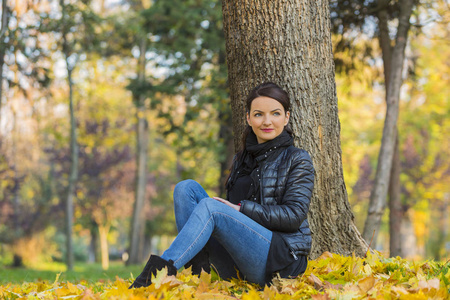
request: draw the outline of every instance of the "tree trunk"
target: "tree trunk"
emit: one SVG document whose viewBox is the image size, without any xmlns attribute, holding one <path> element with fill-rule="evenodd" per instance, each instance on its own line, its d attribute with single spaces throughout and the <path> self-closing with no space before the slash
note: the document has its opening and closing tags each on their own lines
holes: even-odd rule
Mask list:
<svg viewBox="0 0 450 300">
<path fill-rule="evenodd" d="M 399 153 L 399 141 L 397 135 L 391 172 L 391 177 L 389 185 L 389 220 L 390 242 L 389 246 L 390 248 L 390 257 L 402 256 L 401 237 L 401 223 L 402 219 L 403 211 L 401 200 L 400 173 L 401 169 Z"/>
<path fill-rule="evenodd" d="M 17 128 L 17 117 L 15 109 L 11 112 L 13 113 L 12 144 L 12 156 L 13 166 L 14 182 L 14 186 L 12 190 L 12 196 L 13 212 L 14 216 L 13 221 L 13 260 L 12 267 L 18 268 L 19 267 L 23 267 L 23 259 L 22 254 L 23 252 L 19 251 L 17 244 L 23 234 L 20 225 L 20 217 L 21 213 L 20 208 L 20 196 L 21 182 L 20 177 L 18 173 L 18 169 L 17 140 L 19 130 Z"/>
<path fill-rule="evenodd" d="M 1 23 L 2 25 L 0 35 L 0 125 L 1 123 L 1 111 L 3 95 L 3 70 L 5 54 L 6 54 L 5 36 L 8 29 L 9 15 L 9 9 L 7 5 L 7 0 L 2 0 L 2 10 Z M 2 139 L 0 138 L 0 148 Z M 0 137 L 1 137 L 1 131 L 0 133 Z"/>
<path fill-rule="evenodd" d="M 401 201 L 400 174 L 401 172 L 399 145 L 398 129 L 396 129 L 396 140 L 395 145 L 389 185 L 389 206 L 390 254 L 391 257 L 401 256 L 401 224 L 403 212 Z M 381 0 L 378 2 L 379 8 L 378 14 L 379 42 L 382 53 L 384 72 L 386 103 L 387 105 L 387 95 L 389 87 L 389 80 L 391 71 L 392 47 L 392 42 L 389 34 L 388 23 L 388 11 L 387 11 L 389 0 Z M 373 241 L 373 248 L 376 244 L 376 241 Z"/>
<path fill-rule="evenodd" d="M 316 172 L 315 185 L 308 218 L 313 236 L 313 244 L 310 256 L 315 258 L 325 251 L 348 255 L 355 254 L 362 257 L 369 247 L 362 238 L 353 221 L 354 217 L 349 204 L 343 177 L 340 141 L 340 128 L 338 114 L 332 50 L 328 1 L 300 0 L 270 1 L 252 0 L 238 1 L 223 1 L 224 28 L 226 41 L 229 81 L 233 114 L 234 138 L 237 150 L 240 146 L 240 139 L 245 123 L 245 98 L 250 89 L 265 81 L 273 81 L 287 90 L 291 97 L 291 124 L 296 135 L 296 145 L 308 151 L 312 158 Z"/>
<path fill-rule="evenodd" d="M 97 223 L 93 221 L 91 226 L 92 226 L 90 230 L 91 239 L 89 249 L 89 256 L 88 261 L 94 263 L 99 261 L 98 258 L 98 227 Z"/>
<path fill-rule="evenodd" d="M 64 0 L 60 0 L 60 4 L 62 13 L 63 23 L 61 31 L 62 37 L 62 51 L 64 55 L 68 77 L 67 77 L 69 88 L 69 105 L 70 127 L 70 153 L 71 161 L 67 196 L 65 205 L 66 221 L 66 264 L 68 270 L 73 270 L 74 259 L 72 233 L 73 228 L 74 198 L 76 184 L 78 177 L 78 151 L 75 114 L 73 100 L 73 84 L 72 73 L 76 63 L 69 63 L 69 57 L 71 56 L 72 52 L 67 36 L 69 30 L 66 26 L 65 19 L 67 18 L 66 13 L 66 8 Z"/>
<path fill-rule="evenodd" d="M 143 92 L 133 92 L 134 101 L 136 105 L 136 117 L 137 123 L 136 127 L 137 133 L 136 176 L 135 199 L 130 237 L 130 249 L 128 264 L 135 264 L 140 263 L 143 255 L 144 229 L 145 222 L 143 214 L 146 194 L 147 172 L 148 139 L 149 133 L 148 124 L 145 111 L 146 111 L 145 102 L 146 96 L 141 93 Z M 145 70 L 146 60 L 145 55 L 147 47 L 146 35 L 144 35 L 141 40 L 140 47 L 140 54 L 138 66 L 138 80 L 140 84 L 145 84 Z"/>
<path fill-rule="evenodd" d="M 107 237 L 110 227 L 111 226 L 98 225 L 99 236 L 100 240 L 101 257 L 101 261 L 102 269 L 104 270 L 108 270 L 109 268 L 109 254 Z"/>
<path fill-rule="evenodd" d="M 372 237 L 376 242 L 381 222 L 381 220 L 386 204 L 386 200 L 394 152 L 397 129 L 397 123 L 399 108 L 400 89 L 402 84 L 402 74 L 405 55 L 405 50 L 410 23 L 409 21 L 414 3 L 414 0 L 401 0 L 400 7 L 399 24 L 397 30 L 396 42 L 390 59 L 391 63 L 386 99 L 387 101 L 386 114 L 376 174 L 374 187 L 371 194 L 368 211 L 368 215 L 365 224 L 363 234 L 364 240 L 369 241 Z"/>
<path fill-rule="evenodd" d="M 71 164 L 70 171 L 68 192 L 66 204 L 66 240 L 67 254 L 66 261 L 68 270 L 72 270 L 74 261 L 72 231 L 73 228 L 74 198 L 76 182 L 78 177 L 78 148 L 77 141 L 76 124 L 74 111 L 73 98 L 73 93 L 72 70 L 68 69 L 69 95 L 70 125 L 70 132 L 71 140 L 70 138 L 71 150 Z"/>
</svg>

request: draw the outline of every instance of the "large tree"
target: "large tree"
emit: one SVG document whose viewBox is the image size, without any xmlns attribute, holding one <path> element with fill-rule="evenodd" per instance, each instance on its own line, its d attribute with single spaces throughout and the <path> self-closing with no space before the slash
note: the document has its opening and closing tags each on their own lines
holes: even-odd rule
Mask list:
<svg viewBox="0 0 450 300">
<path fill-rule="evenodd" d="M 272 81 L 279 84 L 289 92 L 292 100 L 291 124 L 297 137 L 296 145 L 308 151 L 312 157 L 316 173 L 315 186 L 310 208 L 309 219 L 313 237 L 313 246 L 310 258 L 315 258 L 325 251 L 329 251 L 346 255 L 364 255 L 368 247 L 355 226 L 343 178 L 340 142 L 340 126 L 338 118 L 336 92 L 332 51 L 328 1 L 301 0 L 275 1 L 248 0 L 238 1 L 223 1 L 224 29 L 226 40 L 228 74 L 233 114 L 235 141 L 238 150 L 240 146 L 239 139 L 245 126 L 245 116 L 244 99 L 251 88 L 265 81 Z"/>
</svg>

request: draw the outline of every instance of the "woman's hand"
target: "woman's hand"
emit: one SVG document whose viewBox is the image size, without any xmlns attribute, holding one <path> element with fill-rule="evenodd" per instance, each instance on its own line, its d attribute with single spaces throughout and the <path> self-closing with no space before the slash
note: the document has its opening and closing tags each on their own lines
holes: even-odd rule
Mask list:
<svg viewBox="0 0 450 300">
<path fill-rule="evenodd" d="M 219 197 L 212 197 L 212 198 L 225 204 L 229 206 L 238 211 L 240 211 L 240 206 L 238 205 L 233 204 L 227 200 L 223 199 Z"/>
</svg>

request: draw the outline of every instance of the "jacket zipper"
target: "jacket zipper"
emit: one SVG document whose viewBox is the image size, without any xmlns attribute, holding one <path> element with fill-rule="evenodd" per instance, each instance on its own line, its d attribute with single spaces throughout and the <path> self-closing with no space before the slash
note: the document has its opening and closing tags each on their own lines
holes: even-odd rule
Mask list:
<svg viewBox="0 0 450 300">
<path fill-rule="evenodd" d="M 259 178 L 260 177 L 259 181 L 260 180 L 259 184 L 260 194 L 260 203 L 262 204 L 264 203 L 263 190 L 263 177 L 262 170 L 263 166 L 260 166 L 259 172 L 260 174 Z"/>
<path fill-rule="evenodd" d="M 290 254 L 295 258 L 293 259 L 298 260 L 298 258 L 295 254 L 293 249 L 290 249 Z"/>
</svg>

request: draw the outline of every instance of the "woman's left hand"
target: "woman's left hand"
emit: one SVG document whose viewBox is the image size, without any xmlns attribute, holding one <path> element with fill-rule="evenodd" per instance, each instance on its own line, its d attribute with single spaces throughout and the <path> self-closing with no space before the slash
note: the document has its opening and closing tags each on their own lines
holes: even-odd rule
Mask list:
<svg viewBox="0 0 450 300">
<path fill-rule="evenodd" d="M 232 203 L 229 201 L 225 199 L 223 199 L 219 197 L 212 197 L 212 198 L 225 204 L 229 206 L 238 211 L 240 211 L 240 206 Z"/>
</svg>

